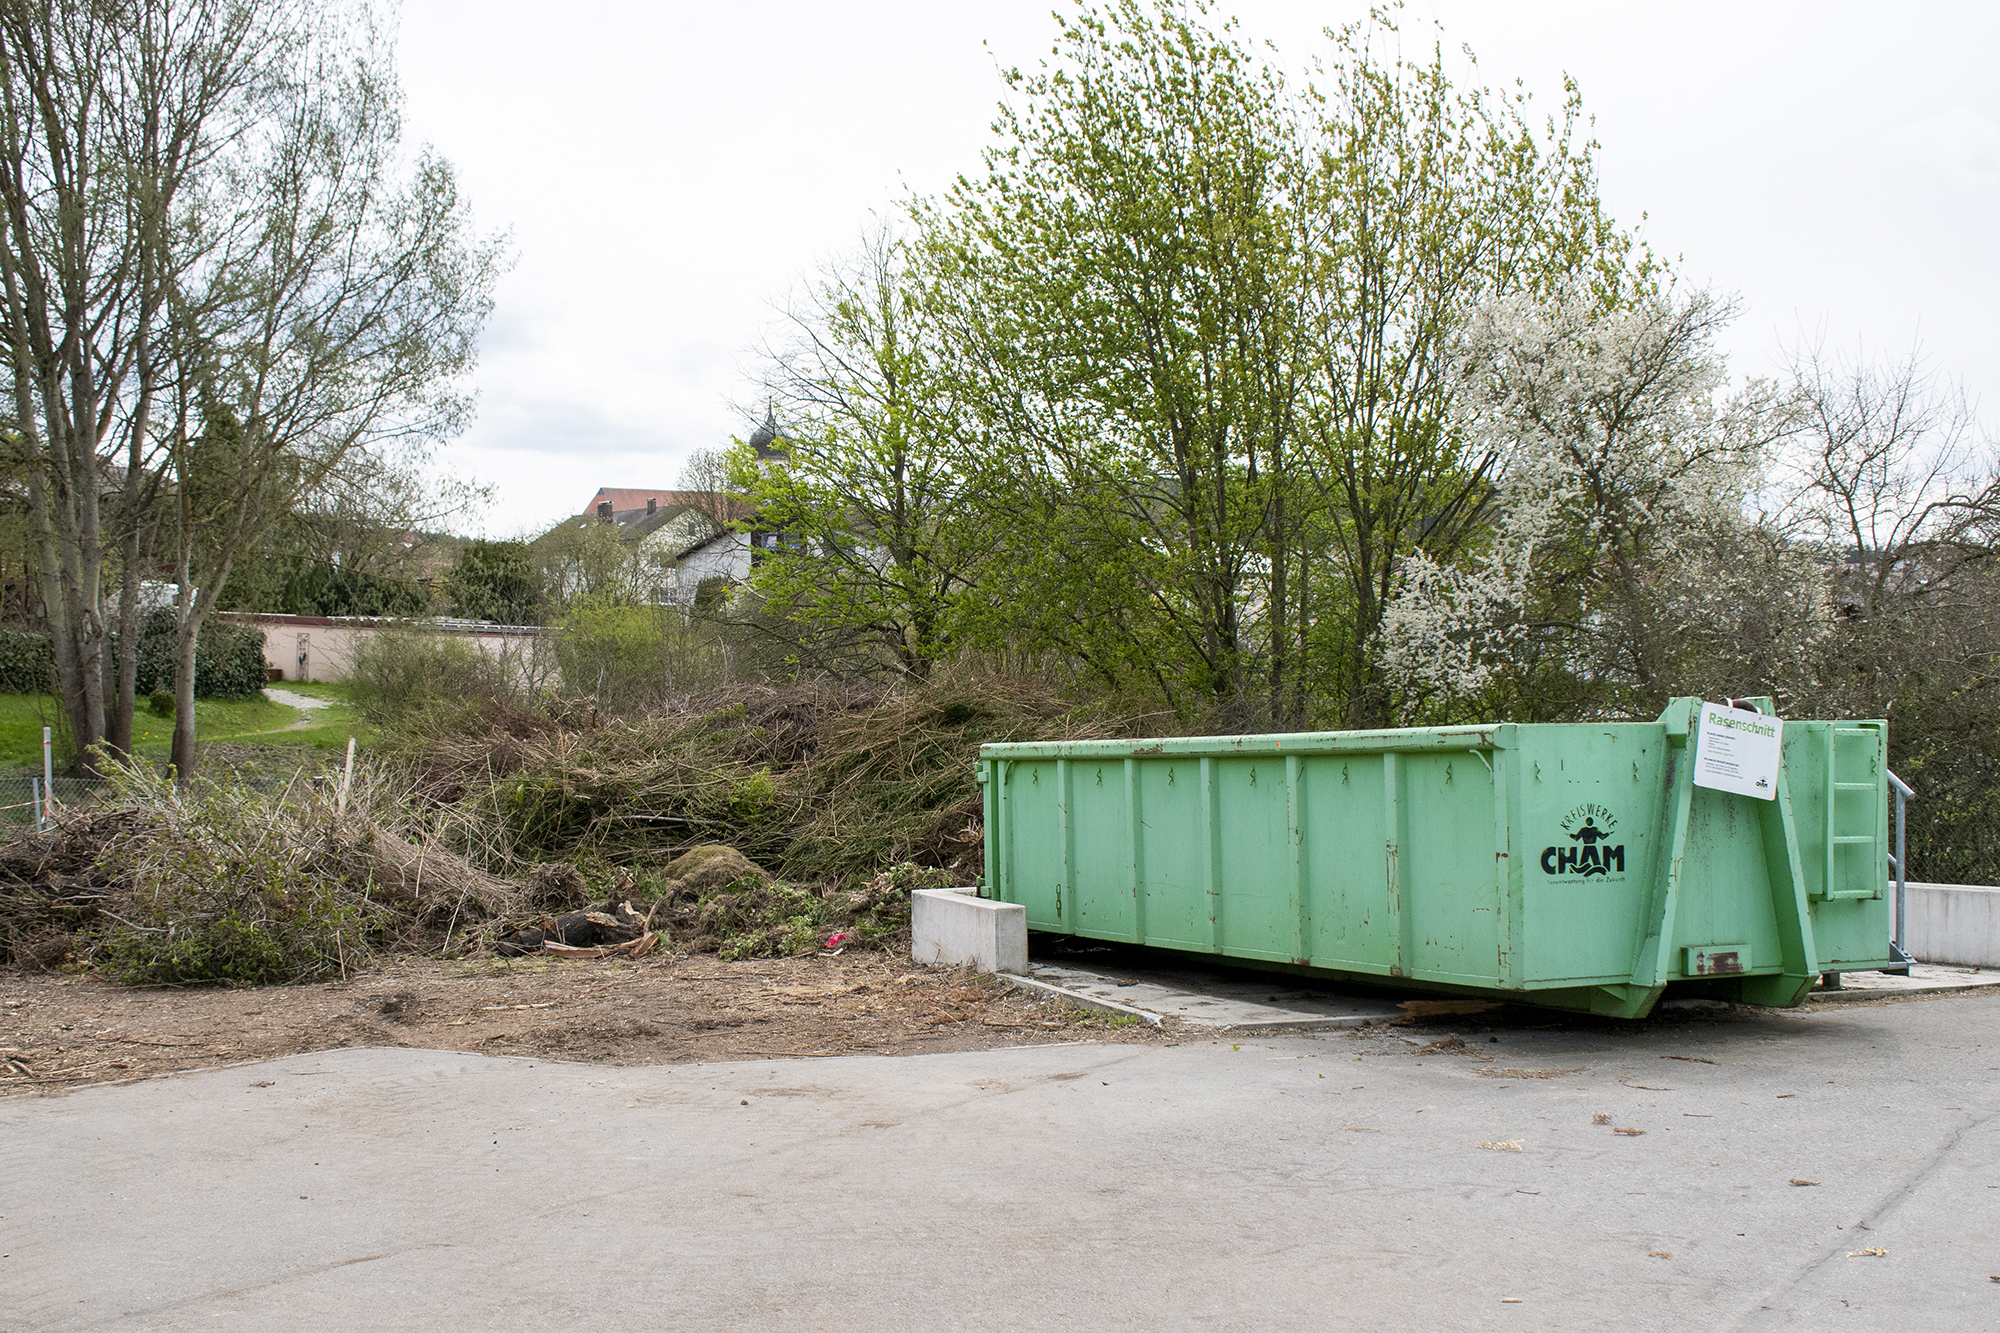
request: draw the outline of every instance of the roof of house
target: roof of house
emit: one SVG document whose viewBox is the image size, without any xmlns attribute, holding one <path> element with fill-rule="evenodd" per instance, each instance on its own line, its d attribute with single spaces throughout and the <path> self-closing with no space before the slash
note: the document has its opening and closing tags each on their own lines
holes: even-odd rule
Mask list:
<svg viewBox="0 0 2000 1333">
<path fill-rule="evenodd" d="M 742 498 L 706 492 L 668 492 L 620 491 L 604 488 L 600 495 L 635 494 L 659 500 L 655 508 L 650 511 L 643 506 L 612 510 L 608 518 L 623 542 L 641 544 L 685 515 L 702 515 L 694 532 L 683 539 L 693 543 L 673 553 L 676 558 L 729 532 L 725 527 L 718 532 L 718 516 L 725 524 L 753 517 L 754 508 Z M 534 541 L 543 543 L 559 533 L 607 521 L 606 517 L 594 511 L 564 519 Z"/>
<path fill-rule="evenodd" d="M 595 515 L 601 502 L 610 502 L 614 512 L 633 510 L 644 511 L 649 499 L 656 501 L 659 508 L 692 504 L 699 498 L 700 493 L 661 488 L 653 489 L 600 487 L 594 497 L 578 514 L 586 516 Z"/>
<path fill-rule="evenodd" d="M 652 513 L 642 507 L 612 511 L 608 521 L 617 527 L 619 537 L 626 542 L 643 541 L 678 516 L 689 512 L 691 505 L 662 502 Z M 586 527 L 606 519 L 595 513 L 588 513 L 563 520 L 536 540 L 541 542 L 559 532 Z"/>
</svg>

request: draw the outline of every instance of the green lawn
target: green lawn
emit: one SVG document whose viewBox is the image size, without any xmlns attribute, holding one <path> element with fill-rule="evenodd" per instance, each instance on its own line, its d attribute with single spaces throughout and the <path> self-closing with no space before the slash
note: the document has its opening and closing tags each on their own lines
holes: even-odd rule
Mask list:
<svg viewBox="0 0 2000 1333">
<path fill-rule="evenodd" d="M 366 743 L 373 734 L 347 702 L 347 688 L 341 684 L 285 682 L 274 687 L 302 696 L 333 701 L 332 705 L 307 712 L 281 704 L 261 694 L 243 700 L 199 699 L 195 703 L 197 741 L 219 742 L 314 746 L 343 750 L 350 735 Z M 48 695 L 0 695 L 0 768 L 40 768 L 42 727 L 56 725 L 57 701 Z M 155 715 L 141 698 L 134 720 L 134 744 L 141 755 L 164 759 L 170 751 L 174 719 Z M 311 725 L 294 728 L 302 719 Z"/>
</svg>

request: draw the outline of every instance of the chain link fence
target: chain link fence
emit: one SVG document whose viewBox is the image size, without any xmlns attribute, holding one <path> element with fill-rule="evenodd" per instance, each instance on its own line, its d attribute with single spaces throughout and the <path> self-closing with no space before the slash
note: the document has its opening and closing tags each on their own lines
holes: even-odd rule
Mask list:
<svg viewBox="0 0 2000 1333">
<path fill-rule="evenodd" d="M 107 784 L 100 780 L 59 776 L 46 780 L 40 775 L 17 774 L 0 776 L 0 826 L 13 828 L 31 827 L 40 832 L 57 807 L 74 807 L 92 803 Z"/>
</svg>

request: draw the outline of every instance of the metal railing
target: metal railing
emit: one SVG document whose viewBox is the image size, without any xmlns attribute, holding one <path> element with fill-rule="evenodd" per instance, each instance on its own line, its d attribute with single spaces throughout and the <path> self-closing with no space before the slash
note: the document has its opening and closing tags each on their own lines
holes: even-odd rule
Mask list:
<svg viewBox="0 0 2000 1333">
<path fill-rule="evenodd" d="M 1907 975 L 1912 960 L 1906 949 L 1906 809 L 1908 800 L 1914 796 L 1914 790 L 1891 771 L 1887 775 L 1895 801 L 1895 852 L 1888 858 L 1895 873 L 1891 944 L 1892 957 L 1898 966 L 1883 971 Z"/>
</svg>

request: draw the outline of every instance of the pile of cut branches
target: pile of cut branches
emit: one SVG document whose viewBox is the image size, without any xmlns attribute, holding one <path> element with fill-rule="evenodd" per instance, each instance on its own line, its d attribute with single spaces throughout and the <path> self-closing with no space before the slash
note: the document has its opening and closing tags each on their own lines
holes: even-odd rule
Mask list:
<svg viewBox="0 0 2000 1333">
<path fill-rule="evenodd" d="M 980 873 L 984 840 L 975 762 L 980 743 L 1135 736 L 1163 725 L 1160 716 L 1122 717 L 1073 701 L 1035 679 L 944 672 L 924 685 L 895 689 L 824 683 L 735 687 L 684 698 L 641 718 L 572 717 L 530 733 L 519 728 L 406 734 L 393 746 L 414 770 L 413 790 L 428 803 L 427 819 L 467 857 L 501 874 L 557 856 L 626 867 L 642 878 L 691 845 L 726 844 L 790 881 L 854 890 L 896 863 L 948 871 L 962 883 Z"/>
<path fill-rule="evenodd" d="M 399 831 L 400 794 L 378 771 L 364 765 L 347 785 L 300 779 L 278 793 L 233 783 L 201 781 L 182 790 L 144 764 L 110 766 L 110 798 L 98 808 L 58 816 L 53 828 L 0 848 L 0 960 L 30 967 L 87 966 L 114 980 L 142 984 L 255 984 L 303 981 L 345 972 L 380 951 L 446 948 L 477 921 L 514 909 L 520 891 L 441 848 L 412 842 Z"/>
</svg>

